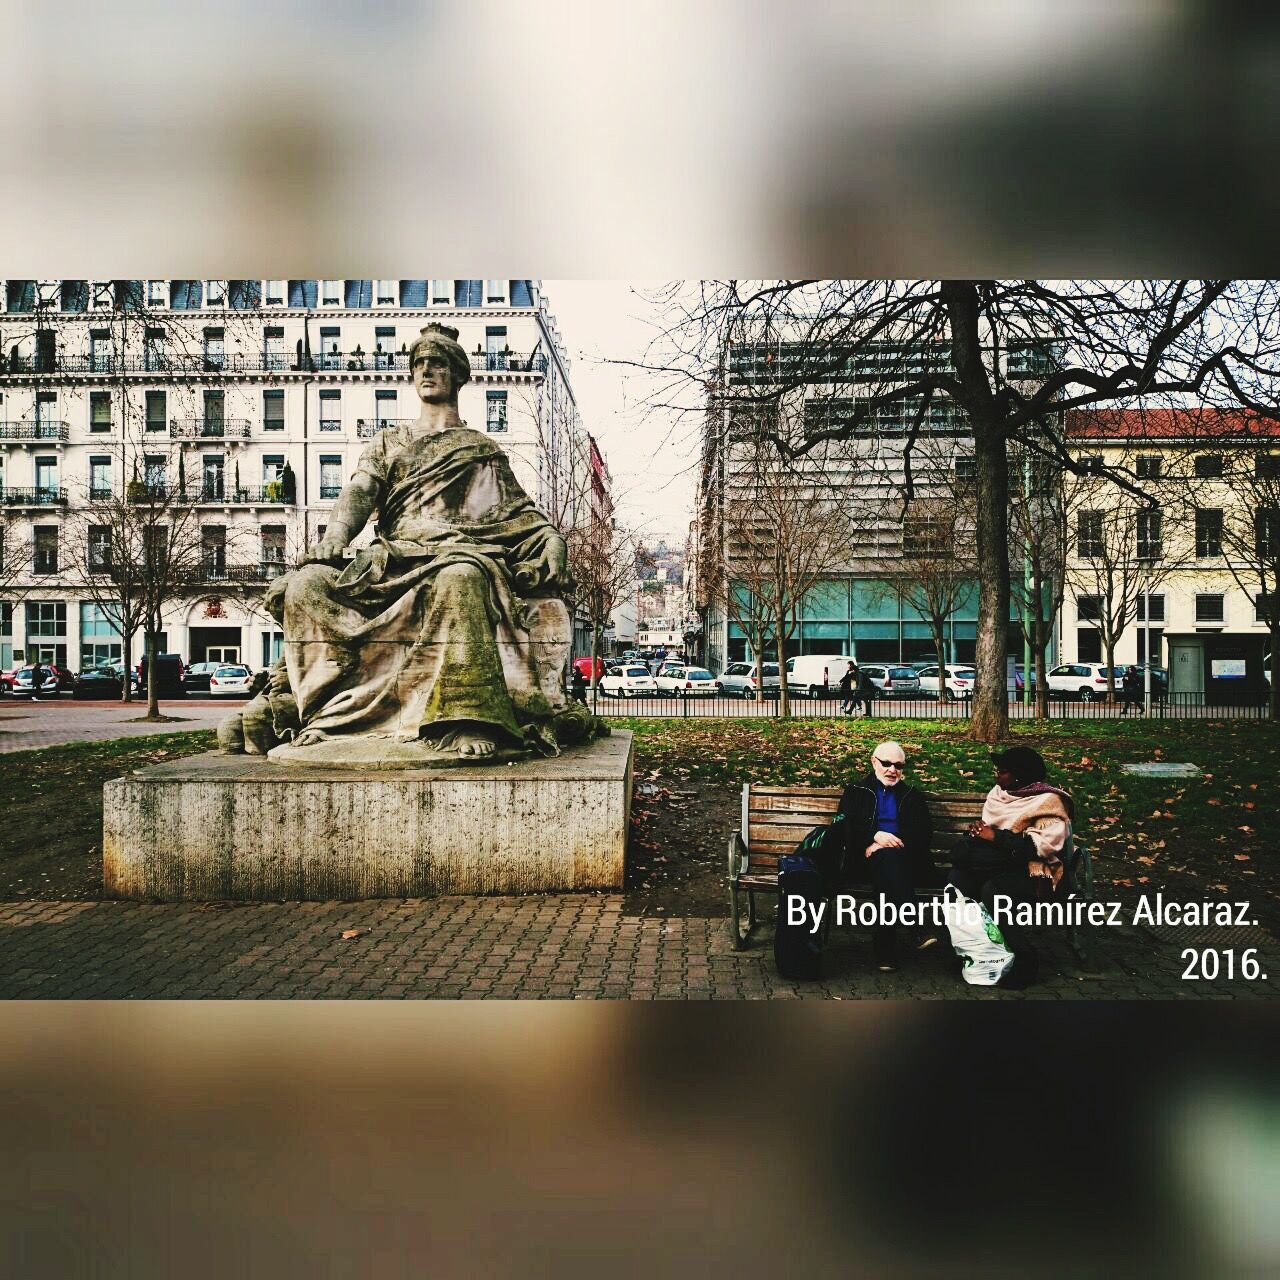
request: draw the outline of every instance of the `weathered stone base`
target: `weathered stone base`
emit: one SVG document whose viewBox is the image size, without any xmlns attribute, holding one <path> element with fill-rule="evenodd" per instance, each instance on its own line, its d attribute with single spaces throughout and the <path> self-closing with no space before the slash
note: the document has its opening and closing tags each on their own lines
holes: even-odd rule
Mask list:
<svg viewBox="0 0 1280 1280">
<path fill-rule="evenodd" d="M 362 776 L 347 768 L 284 765 L 253 756 L 210 753 L 136 771 L 104 785 L 104 889 L 107 897 L 166 900 L 318 900 L 429 896 L 448 893 L 504 894 L 622 888 L 632 780 L 632 734 L 622 731 L 548 759 L 501 765 L 408 768 Z"/>
</svg>

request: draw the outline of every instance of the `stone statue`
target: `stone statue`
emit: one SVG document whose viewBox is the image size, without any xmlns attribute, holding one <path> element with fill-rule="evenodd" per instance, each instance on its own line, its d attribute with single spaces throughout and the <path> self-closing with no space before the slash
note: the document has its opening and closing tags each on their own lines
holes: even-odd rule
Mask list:
<svg viewBox="0 0 1280 1280">
<path fill-rule="evenodd" d="M 572 640 L 571 619 L 563 598 L 567 583 L 566 543 L 518 485 L 505 455 L 488 436 L 468 429 L 458 415 L 458 390 L 470 377 L 469 361 L 453 329 L 434 324 L 424 329 L 410 351 L 410 366 L 422 413 L 413 425 L 385 429 L 363 450 L 354 473 L 335 503 L 324 538 L 306 551 L 298 568 L 272 583 L 268 607 L 282 607 L 287 685 L 267 695 L 291 699 L 285 715 L 241 712 L 245 749 L 268 744 L 272 761 L 390 767 L 429 763 L 485 763 L 535 753 L 554 756 L 562 745 L 608 729 L 564 694 L 564 677 Z M 347 560 L 347 547 L 376 515 L 375 539 Z M 225 748 L 235 750 L 235 732 L 227 732 Z"/>
</svg>

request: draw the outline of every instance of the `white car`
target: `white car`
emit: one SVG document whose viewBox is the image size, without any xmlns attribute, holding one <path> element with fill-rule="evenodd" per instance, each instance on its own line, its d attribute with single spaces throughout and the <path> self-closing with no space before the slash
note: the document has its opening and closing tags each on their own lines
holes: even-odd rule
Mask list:
<svg viewBox="0 0 1280 1280">
<path fill-rule="evenodd" d="M 761 684 L 766 695 L 776 695 L 780 686 L 780 669 L 777 663 L 764 663 L 763 683 L 759 677 L 756 663 L 740 662 L 729 664 L 719 678 L 723 692 L 727 695 L 736 695 L 748 700 L 756 698 L 761 691 Z"/>
<path fill-rule="evenodd" d="M 599 689 L 605 696 L 614 697 L 652 696 L 658 692 L 657 682 L 646 667 L 639 663 L 626 663 L 613 669 L 599 681 Z"/>
<path fill-rule="evenodd" d="M 662 667 L 656 678 L 658 692 L 679 696 L 694 695 L 714 695 L 720 692 L 720 685 L 709 671 L 703 668 L 673 664 L 667 664 Z"/>
<path fill-rule="evenodd" d="M 209 691 L 211 697 L 228 696 L 247 697 L 252 681 L 252 674 L 247 666 L 226 664 L 217 667 L 210 676 Z"/>
<path fill-rule="evenodd" d="M 1108 685 L 1108 668 L 1105 664 L 1093 663 L 1070 663 L 1056 666 L 1047 673 L 1046 679 L 1050 695 L 1074 695 L 1085 701 L 1106 697 Z M 1117 665 L 1114 669 L 1114 688 L 1119 693 L 1126 667 Z"/>
<path fill-rule="evenodd" d="M 920 692 L 926 696 L 939 697 L 939 681 L 943 682 L 943 697 L 947 699 L 967 700 L 971 698 L 976 680 L 976 668 L 967 665 L 949 664 L 942 668 L 935 664 L 919 669 L 918 674 Z"/>
</svg>

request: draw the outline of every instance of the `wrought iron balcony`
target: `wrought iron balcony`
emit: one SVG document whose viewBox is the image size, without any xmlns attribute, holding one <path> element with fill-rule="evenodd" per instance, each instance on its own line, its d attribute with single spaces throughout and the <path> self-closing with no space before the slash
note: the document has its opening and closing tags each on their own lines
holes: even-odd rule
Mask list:
<svg viewBox="0 0 1280 1280">
<path fill-rule="evenodd" d="M 173 439 L 250 439 L 250 421 L 246 419 L 209 419 L 197 417 L 174 419 L 169 423 L 169 434 Z"/>
<path fill-rule="evenodd" d="M 230 484 L 218 485 L 205 485 L 195 492 L 194 501 L 203 505 L 235 506 L 240 505 L 294 505 L 297 497 L 292 494 L 286 496 L 283 484 L 277 481 L 260 487 L 235 486 Z"/>
<path fill-rule="evenodd" d="M 342 485 L 328 485 L 322 484 L 319 488 L 319 497 L 322 499 L 335 499 L 339 497 L 342 489 Z"/>
<path fill-rule="evenodd" d="M 113 496 L 113 489 L 109 486 L 105 487 L 99 486 L 91 486 L 89 490 L 89 499 L 94 502 L 107 501 L 111 500 Z"/>
<path fill-rule="evenodd" d="M 474 353 L 469 357 L 471 370 L 478 372 L 544 373 L 547 367 L 547 355 L 542 352 L 523 354 L 508 352 L 504 353 Z"/>
<path fill-rule="evenodd" d="M 69 426 L 66 422 L 58 420 L 43 420 L 38 422 L 34 421 L 8 421 L 0 422 L 0 441 L 66 441 L 69 437 Z"/>
<path fill-rule="evenodd" d="M 187 577 L 189 582 L 203 584 L 214 584 L 225 583 L 229 585 L 264 583 L 282 575 L 289 567 L 282 561 L 264 561 L 244 564 L 207 563 L 193 569 Z"/>
<path fill-rule="evenodd" d="M 357 419 L 357 434 L 359 438 L 371 438 L 377 435 L 380 430 L 410 425 L 418 420 L 415 418 L 391 418 L 387 419 Z"/>
<path fill-rule="evenodd" d="M 5 488 L 0 491 L 0 502 L 7 506 L 25 506 L 29 507 L 65 505 L 68 500 L 66 487 L 58 487 L 42 486 L 33 488 Z"/>
</svg>

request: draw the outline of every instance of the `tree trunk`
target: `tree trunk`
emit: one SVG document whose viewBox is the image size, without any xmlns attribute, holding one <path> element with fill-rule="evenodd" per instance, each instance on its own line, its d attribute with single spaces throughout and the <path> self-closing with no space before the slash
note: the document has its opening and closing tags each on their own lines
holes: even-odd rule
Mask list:
<svg viewBox="0 0 1280 1280">
<path fill-rule="evenodd" d="M 790 717 L 790 705 L 785 656 L 787 636 L 775 620 L 775 632 L 779 657 L 780 684 L 779 699 L 779 713 L 782 718 Z"/>
<path fill-rule="evenodd" d="M 1034 703 L 1036 718 L 1048 719 L 1048 692 L 1046 686 L 1046 666 L 1045 651 L 1047 647 L 1047 628 L 1045 620 L 1038 612 L 1033 621 L 1032 671 L 1024 671 L 1024 683 L 1031 681 L 1034 674 Z"/>
<path fill-rule="evenodd" d="M 1008 724 L 1006 660 L 1010 596 L 1007 515 L 1009 504 L 1007 444 L 983 364 L 978 325 L 979 305 L 978 286 L 973 282 L 943 281 L 941 291 L 951 325 L 953 357 L 974 439 L 977 494 L 975 530 L 979 599 L 975 668 L 977 672 L 969 734 L 975 740 L 993 744 L 1006 735 Z"/>
<path fill-rule="evenodd" d="M 158 637 L 156 631 L 148 628 L 146 634 L 147 690 L 147 718 L 159 718 L 158 695 L 155 664 L 156 648 Z"/>
<path fill-rule="evenodd" d="M 1280 619 L 1272 624 L 1270 631 L 1270 677 L 1268 695 L 1268 705 L 1269 719 L 1273 722 L 1280 720 L 1280 680 L 1277 675 L 1277 660 L 1280 656 Z"/>
<path fill-rule="evenodd" d="M 1104 649 L 1107 667 L 1107 702 L 1110 706 L 1115 704 L 1114 659 L 1114 650 L 1119 638 L 1113 638 L 1106 644 Z"/>
<path fill-rule="evenodd" d="M 123 686 L 121 698 L 122 703 L 132 703 L 132 659 L 131 634 L 122 636 L 122 657 L 124 666 L 123 675 Z"/>
</svg>

